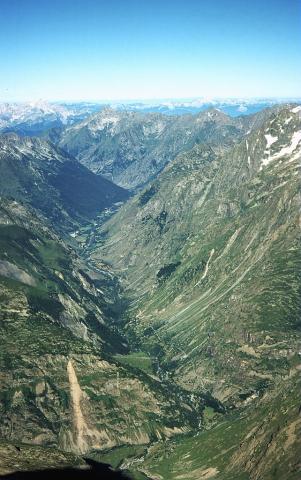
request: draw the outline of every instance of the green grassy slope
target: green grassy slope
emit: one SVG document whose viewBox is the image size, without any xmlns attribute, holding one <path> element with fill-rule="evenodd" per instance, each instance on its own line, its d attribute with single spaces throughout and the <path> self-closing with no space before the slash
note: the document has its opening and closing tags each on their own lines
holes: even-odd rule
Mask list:
<svg viewBox="0 0 301 480">
<path fill-rule="evenodd" d="M 125 330 L 142 349 L 158 359 L 160 372 L 194 394 L 208 391 L 229 410 L 237 408 L 238 428 L 244 436 L 267 414 L 278 419 L 275 429 L 284 432 L 286 423 L 291 421 L 289 403 L 292 402 L 293 422 L 297 421 L 294 381 L 300 368 L 300 231 L 299 218 L 300 196 L 300 145 L 298 141 L 301 129 L 299 113 L 291 106 L 285 106 L 277 112 L 271 112 L 262 124 L 231 150 L 222 155 L 209 145 L 198 145 L 191 151 L 176 158 L 149 187 L 127 203 L 98 233 L 99 247 L 90 253 L 95 260 L 100 257 L 109 262 L 121 276 L 130 304 Z M 235 471 L 236 458 L 227 456 L 214 464 L 221 478 L 232 478 L 240 472 L 242 478 L 285 478 L 285 465 L 297 465 L 297 434 L 292 436 L 292 446 L 283 453 L 283 468 L 276 453 L 275 468 L 272 464 L 273 450 L 264 451 L 262 458 L 256 449 L 249 469 L 247 465 L 248 449 L 243 454 L 246 464 L 240 463 Z M 202 456 L 192 464 L 180 466 L 183 459 L 180 439 L 177 463 L 173 471 L 175 459 L 171 454 L 170 464 L 164 465 L 164 453 L 158 448 L 162 459 L 157 471 L 150 467 L 156 458 L 150 452 L 148 468 L 160 478 L 210 478 L 203 469 L 211 467 Z M 205 443 L 213 441 L 219 446 L 227 445 L 226 431 L 221 423 L 214 441 L 214 432 L 202 434 Z M 273 397 L 286 398 L 288 419 L 279 413 Z M 276 435 L 269 424 L 264 427 L 262 449 L 269 443 L 269 435 Z M 252 425 L 242 421 L 246 406 L 252 414 Z M 281 450 L 284 436 L 278 435 L 274 451 Z M 233 437 L 233 447 L 238 451 L 242 436 Z M 193 438 L 187 445 L 186 454 L 198 445 Z M 254 443 L 261 445 L 260 427 Z M 235 429 L 230 418 L 227 429 Z M 298 474 L 290 473 L 289 478 L 297 478 Z M 255 465 L 258 460 L 258 474 Z"/>
<path fill-rule="evenodd" d="M 210 478 L 226 480 L 297 480 L 300 476 L 300 469 L 299 456 L 301 444 L 301 420 L 299 410 L 299 398 L 300 384 L 297 371 L 284 385 L 278 385 L 258 402 L 255 408 L 253 405 L 246 406 L 242 412 L 234 412 L 226 416 L 223 421 L 206 430 L 190 436 L 177 438 L 168 442 L 154 444 L 145 452 L 141 465 L 130 460 L 124 461 L 124 465 L 147 473 L 151 478 L 163 480 L 183 479 L 188 480 L 197 480 Z"/>
<path fill-rule="evenodd" d="M 288 106 L 277 117 L 273 115 L 259 131 L 253 133 L 231 151 L 219 158 L 210 147 L 200 146 L 169 165 L 154 184 L 126 205 L 103 227 L 104 245 L 99 251 L 124 277 L 124 285 L 132 302 L 132 313 L 137 316 L 128 326 L 136 332 L 148 349 L 157 343 L 164 353 L 163 359 L 181 383 L 194 389 L 205 385 L 224 399 L 244 389 L 254 389 L 259 381 L 288 370 L 295 361 L 298 335 L 300 267 L 299 243 L 299 187 L 298 158 L 292 161 L 290 157 L 272 162 L 261 170 L 259 161 L 265 156 L 265 132 L 272 124 L 274 129 L 280 129 L 289 115 L 296 117 L 287 126 L 282 145 L 290 142 L 291 135 L 298 127 L 298 115 L 292 115 Z M 98 250 L 93 255 L 97 258 Z"/>
</svg>

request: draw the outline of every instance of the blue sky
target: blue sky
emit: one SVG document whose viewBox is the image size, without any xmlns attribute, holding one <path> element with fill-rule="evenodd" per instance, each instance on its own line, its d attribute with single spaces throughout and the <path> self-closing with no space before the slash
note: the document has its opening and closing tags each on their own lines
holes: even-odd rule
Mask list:
<svg viewBox="0 0 301 480">
<path fill-rule="evenodd" d="M 301 49 L 301 14 L 300 0 L 151 0 L 0 0 L 0 100 L 28 100 L 41 98 L 52 100 L 103 100 L 193 97 L 197 96 L 222 97 L 300 97 L 301 73 L 300 53 Z"/>
</svg>

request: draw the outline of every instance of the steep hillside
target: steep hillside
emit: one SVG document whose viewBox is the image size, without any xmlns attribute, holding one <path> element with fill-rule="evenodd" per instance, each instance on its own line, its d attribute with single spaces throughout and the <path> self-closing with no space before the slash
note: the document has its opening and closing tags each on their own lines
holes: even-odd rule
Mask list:
<svg viewBox="0 0 301 480">
<path fill-rule="evenodd" d="M 248 121 L 240 118 L 232 119 L 218 110 L 211 109 L 196 115 L 169 116 L 152 113 L 146 114 L 135 112 L 118 111 L 107 108 L 77 124 L 68 128 L 63 132 L 60 146 L 75 157 L 94 172 L 104 175 L 115 183 L 125 188 L 133 189 L 142 185 L 152 178 L 170 161 L 180 152 L 191 149 L 195 143 L 208 142 L 217 145 L 221 148 L 231 146 L 236 139 L 246 130 Z"/>
<path fill-rule="evenodd" d="M 233 411 L 225 416 L 222 420 L 208 410 L 206 428 L 196 434 L 178 437 L 164 443 L 158 442 L 143 450 L 143 454 L 133 459 L 121 459 L 123 468 L 129 468 L 134 471 L 147 473 L 148 478 L 163 480 L 198 480 L 202 479 L 239 480 L 296 480 L 300 478 L 300 471 L 299 454 L 301 446 L 301 422 L 299 401 L 300 383 L 299 373 L 297 372 L 284 382 L 279 383 L 270 391 L 265 394 L 255 405 L 251 403 L 239 411 Z M 113 451 L 98 458 L 117 464 L 118 459 Z"/>
<path fill-rule="evenodd" d="M 149 187 L 126 204 L 99 232 L 99 247 L 91 256 L 107 260 L 119 272 L 131 303 L 127 330 L 138 339 L 145 350 L 159 354 L 161 366 L 179 384 L 193 391 L 209 390 L 227 406 L 242 405 L 247 399 L 254 400 L 279 378 L 285 376 L 299 364 L 298 347 L 300 336 L 300 241 L 299 218 L 300 194 L 300 144 L 301 138 L 300 107 L 286 106 L 277 113 L 272 111 L 262 127 L 253 131 L 231 150 L 222 155 L 205 145 L 197 146 L 191 151 L 176 158 Z"/>
<path fill-rule="evenodd" d="M 170 437 L 177 433 L 188 432 L 198 424 L 204 404 L 202 397 L 192 402 L 184 389 L 170 389 L 168 383 L 163 383 L 149 370 L 137 369 L 127 361 L 128 347 L 126 339 L 118 333 L 118 287 L 112 274 L 106 269 L 95 270 L 83 264 L 76 254 L 52 233 L 44 223 L 29 210 L 17 203 L 1 199 L 0 213 L 0 292 L 1 300 L 0 361 L 1 381 L 0 404 L 0 437 L 11 442 L 55 447 L 81 454 L 94 449 L 112 448 L 117 445 L 134 445 L 147 444 L 152 440 Z M 38 461 L 36 467 L 44 467 Z"/>
<path fill-rule="evenodd" d="M 113 203 L 125 200 L 128 196 L 127 192 L 103 178 L 95 175 L 86 168 L 48 142 L 36 138 L 20 137 L 15 134 L 0 135 L 0 166 L 1 170 L 0 185 L 0 195 L 24 201 L 39 211 L 57 228 L 73 228 L 80 222 L 91 220 L 99 213 L 106 208 L 111 207 Z"/>
</svg>

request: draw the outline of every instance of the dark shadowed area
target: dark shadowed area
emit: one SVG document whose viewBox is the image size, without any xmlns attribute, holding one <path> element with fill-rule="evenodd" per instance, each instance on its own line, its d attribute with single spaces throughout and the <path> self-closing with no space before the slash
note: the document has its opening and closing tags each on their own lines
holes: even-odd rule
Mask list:
<svg viewBox="0 0 301 480">
<path fill-rule="evenodd" d="M 21 471 L 8 474 L 0 477 L 0 479 L 15 480 L 37 480 L 41 479 L 46 480 L 93 480 L 95 479 L 100 480 L 104 479 L 113 480 L 130 480 L 130 477 L 124 473 L 120 471 L 113 470 L 109 465 L 93 461 L 94 460 L 87 459 L 86 461 L 90 468 L 67 468 L 51 469 L 31 471 Z"/>
</svg>

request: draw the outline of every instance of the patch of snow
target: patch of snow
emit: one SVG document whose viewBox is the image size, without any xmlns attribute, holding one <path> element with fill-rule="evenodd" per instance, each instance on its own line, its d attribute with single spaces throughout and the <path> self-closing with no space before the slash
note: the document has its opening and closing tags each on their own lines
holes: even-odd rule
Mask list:
<svg viewBox="0 0 301 480">
<path fill-rule="evenodd" d="M 290 145 L 283 147 L 282 148 L 279 152 L 274 154 L 275 155 L 270 156 L 266 159 L 263 159 L 261 169 L 263 165 L 264 166 L 268 165 L 271 161 L 278 159 L 284 156 L 291 155 L 296 149 L 301 140 L 301 130 L 298 131 L 293 133 Z M 298 158 L 299 156 L 299 152 L 290 160 L 292 161 Z"/>
<path fill-rule="evenodd" d="M 282 156 L 291 154 L 297 147 L 301 140 L 301 130 L 298 131 L 293 133 L 291 144 L 287 146 L 282 148 L 279 153 L 276 154 L 272 157 L 278 158 Z"/>
<path fill-rule="evenodd" d="M 278 137 L 277 136 L 273 137 L 272 135 L 268 134 L 265 135 L 265 136 L 267 144 L 266 148 L 269 149 L 270 149 L 271 145 L 277 141 L 278 139 Z"/>
<path fill-rule="evenodd" d="M 298 106 L 296 107 L 290 110 L 292 111 L 290 112 L 297 113 L 301 111 L 301 106 Z"/>
<path fill-rule="evenodd" d="M 249 150 L 249 145 L 247 139 L 246 141 L 246 145 L 247 153 Z M 251 163 L 250 160 L 250 156 L 249 154 L 247 158 L 248 163 L 249 167 Z"/>
</svg>

